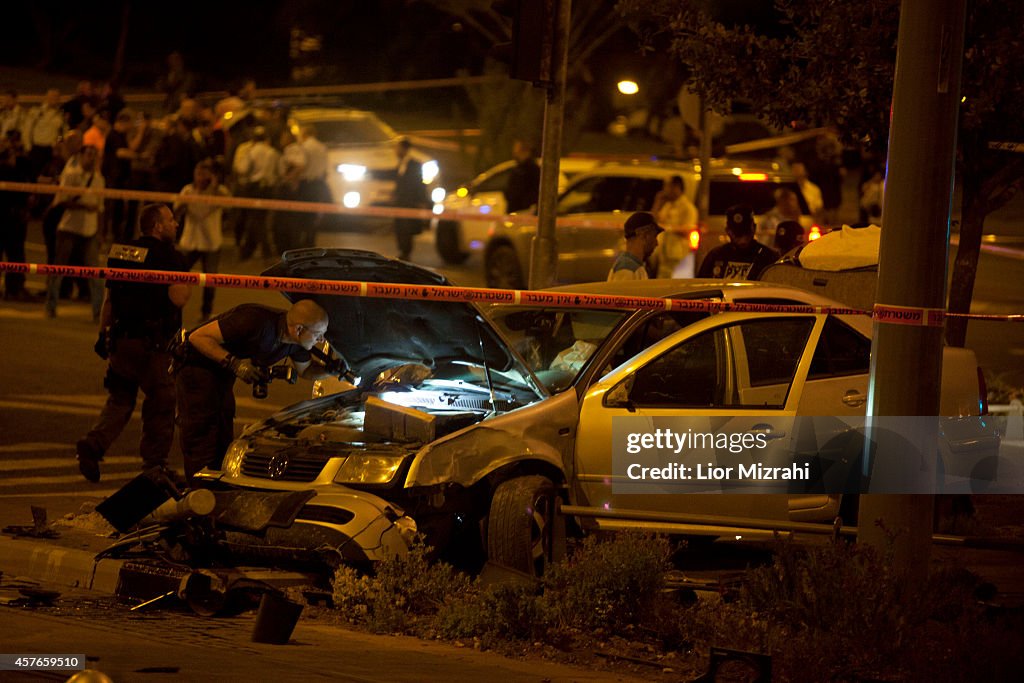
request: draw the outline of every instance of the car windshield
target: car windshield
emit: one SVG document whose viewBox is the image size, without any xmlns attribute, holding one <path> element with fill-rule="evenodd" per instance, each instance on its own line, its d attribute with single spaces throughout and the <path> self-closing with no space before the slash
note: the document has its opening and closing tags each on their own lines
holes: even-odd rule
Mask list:
<svg viewBox="0 0 1024 683">
<path fill-rule="evenodd" d="M 334 120 L 320 120 L 313 122 L 318 139 L 328 145 L 378 144 L 390 141 L 393 137 L 393 133 L 384 126 L 376 119 L 368 117 Z"/>
<path fill-rule="evenodd" d="M 488 316 L 509 340 L 537 377 L 552 393 L 563 390 L 573 384 L 593 354 L 629 312 L 620 310 L 570 310 L 555 308 L 498 305 L 488 309 Z"/>
</svg>

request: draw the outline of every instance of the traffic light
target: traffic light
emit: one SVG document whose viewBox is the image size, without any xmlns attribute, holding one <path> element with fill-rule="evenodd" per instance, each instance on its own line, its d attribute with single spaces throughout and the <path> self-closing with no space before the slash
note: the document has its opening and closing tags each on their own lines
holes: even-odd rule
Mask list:
<svg viewBox="0 0 1024 683">
<path fill-rule="evenodd" d="M 549 83 L 551 79 L 550 68 L 553 37 L 555 0 L 497 0 L 491 4 L 493 10 L 513 20 L 512 41 L 494 46 L 490 53 L 493 57 L 509 65 L 510 77 L 539 84 Z"/>
</svg>

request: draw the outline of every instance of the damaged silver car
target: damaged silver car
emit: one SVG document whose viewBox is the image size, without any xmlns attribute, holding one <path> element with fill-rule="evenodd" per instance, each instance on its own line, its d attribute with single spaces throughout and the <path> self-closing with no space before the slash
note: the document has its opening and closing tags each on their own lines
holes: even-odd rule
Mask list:
<svg viewBox="0 0 1024 683">
<path fill-rule="evenodd" d="M 842 496 L 808 490 L 788 494 L 644 495 L 613 490 L 612 421 L 620 416 L 711 417 L 736 432 L 770 429 L 798 415 L 864 416 L 868 380 L 871 322 L 867 317 L 804 312 L 712 313 L 696 310 L 651 311 L 613 308 L 598 310 L 495 304 L 485 309 L 466 302 L 315 295 L 331 316 L 327 340 L 348 362 L 356 381 L 340 392 L 302 402 L 248 427 L 229 449 L 220 469 L 200 473 L 207 485 L 278 491 L 312 490 L 350 496 L 348 503 L 336 497 L 334 532 L 354 538 L 368 556 L 381 553 L 363 533 L 384 539 L 390 524 L 385 508 L 398 520 L 412 519 L 429 543 L 450 559 L 473 567 L 485 559 L 536 574 L 563 551 L 566 522 L 559 507 L 572 504 L 572 523 L 588 530 L 644 529 L 657 532 L 712 536 L 756 535 L 727 521 L 740 518 L 797 522 L 830 522 L 840 511 Z M 440 274 L 364 251 L 315 249 L 290 252 L 267 276 L 430 285 L 448 285 Z M 831 304 L 827 299 L 786 286 L 747 282 L 655 280 L 629 283 L 595 283 L 559 288 L 564 292 L 778 304 Z M 943 381 L 945 415 L 979 414 L 974 353 L 959 348 L 949 371 L 971 374 L 975 383 Z"/>
</svg>

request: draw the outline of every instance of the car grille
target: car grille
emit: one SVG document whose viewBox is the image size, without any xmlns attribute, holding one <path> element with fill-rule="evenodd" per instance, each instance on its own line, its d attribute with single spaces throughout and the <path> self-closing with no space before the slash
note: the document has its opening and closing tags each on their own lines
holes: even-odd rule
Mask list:
<svg viewBox="0 0 1024 683">
<path fill-rule="evenodd" d="M 283 481 L 310 482 L 317 478 L 330 456 L 299 452 L 282 451 L 268 452 L 251 451 L 245 455 L 242 464 L 242 474 L 257 478 Z"/>
</svg>

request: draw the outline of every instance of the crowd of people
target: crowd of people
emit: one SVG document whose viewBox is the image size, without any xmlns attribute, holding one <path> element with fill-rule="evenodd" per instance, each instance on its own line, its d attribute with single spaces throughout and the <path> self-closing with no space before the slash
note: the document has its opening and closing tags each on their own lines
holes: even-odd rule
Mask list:
<svg viewBox="0 0 1024 683">
<path fill-rule="evenodd" d="M 287 109 L 254 107 L 254 83 L 249 80 L 220 100 L 202 103 L 187 89 L 193 80 L 169 63 L 163 116 L 127 107 L 115 84 L 81 81 L 74 95 L 65 99 L 57 89 L 48 90 L 37 106 L 24 107 L 13 89 L 0 94 L 0 181 L 52 184 L 79 188 L 151 191 L 181 194 L 330 201 L 326 183 L 327 151 L 311 125 L 294 132 L 289 126 Z M 49 264 L 96 266 L 107 246 L 128 241 L 138 234 L 139 201 L 100 198 L 91 194 L 35 194 L 0 192 L 0 260 L 24 262 L 28 219 L 41 217 Z M 252 257 L 257 250 L 265 258 L 314 243 L 319 217 L 312 213 L 277 213 L 253 209 L 228 210 L 210 205 L 181 201 L 174 205 L 182 251 L 206 272 L 217 272 L 225 229 L 233 233 L 241 261 Z M 46 311 L 56 317 L 58 299 L 72 297 L 73 284 L 55 279 L 47 284 Z M 33 300 L 37 297 L 25 290 L 23 275 L 7 274 L 3 296 L 9 300 Z M 94 317 L 99 317 L 99 294 L 90 293 L 88 281 L 78 282 L 78 298 L 93 302 Z M 204 297 L 203 316 L 212 314 L 212 289 Z"/>
</svg>

